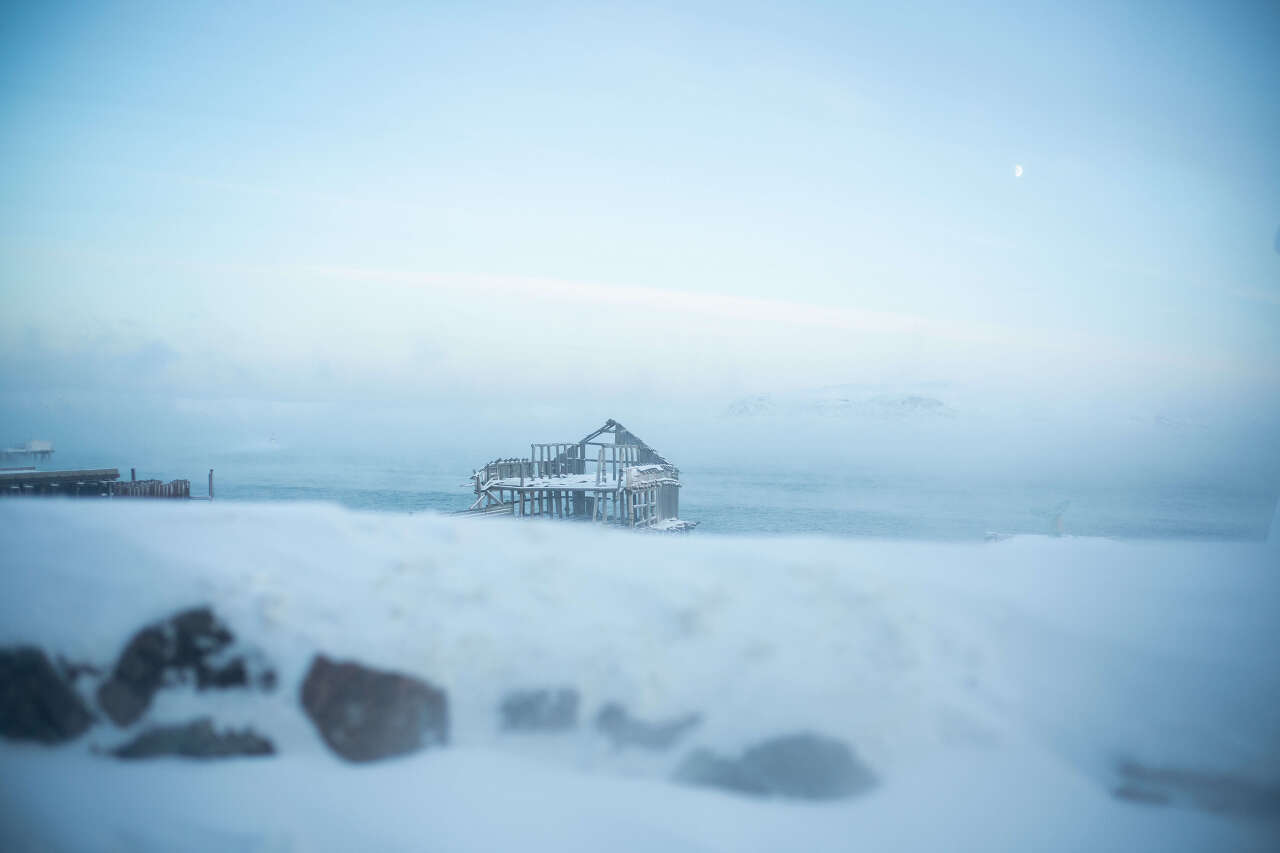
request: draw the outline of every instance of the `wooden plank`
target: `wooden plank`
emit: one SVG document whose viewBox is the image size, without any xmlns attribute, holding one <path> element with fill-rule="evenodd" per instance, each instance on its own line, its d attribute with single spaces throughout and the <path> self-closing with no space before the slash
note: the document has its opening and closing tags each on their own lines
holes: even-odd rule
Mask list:
<svg viewBox="0 0 1280 853">
<path fill-rule="evenodd" d="M 0 484 L 27 483 L 35 484 L 40 483 L 86 481 L 113 481 L 119 479 L 119 469 L 81 469 L 61 471 L 42 471 L 0 472 Z"/>
</svg>

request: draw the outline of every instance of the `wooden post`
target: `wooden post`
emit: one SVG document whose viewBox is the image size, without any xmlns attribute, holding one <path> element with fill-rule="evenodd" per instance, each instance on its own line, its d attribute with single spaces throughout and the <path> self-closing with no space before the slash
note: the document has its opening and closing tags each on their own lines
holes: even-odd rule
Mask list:
<svg viewBox="0 0 1280 853">
<path fill-rule="evenodd" d="M 208 497 L 211 501 L 214 496 L 214 469 L 209 469 L 208 478 Z"/>
</svg>

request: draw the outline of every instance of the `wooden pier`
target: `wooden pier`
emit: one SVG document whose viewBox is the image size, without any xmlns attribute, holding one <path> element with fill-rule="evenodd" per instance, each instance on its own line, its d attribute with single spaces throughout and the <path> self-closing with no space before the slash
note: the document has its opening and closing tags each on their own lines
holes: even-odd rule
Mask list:
<svg viewBox="0 0 1280 853">
<path fill-rule="evenodd" d="M 37 440 L 30 440 L 20 447 L 15 446 L 0 449 L 0 462 L 8 462 L 20 459 L 27 461 L 47 462 L 55 451 L 51 441 Z"/>
<path fill-rule="evenodd" d="M 504 458 L 491 461 L 472 474 L 476 499 L 466 513 L 478 515 L 504 515 L 525 518 L 543 517 L 573 519 L 636 528 L 685 531 L 697 524 L 678 519 L 680 481 L 678 468 L 612 418 L 601 427 L 576 442 L 531 443 L 528 458 Z"/>
<path fill-rule="evenodd" d="M 33 468 L 0 469 L 0 498 L 13 497 L 77 497 L 140 498 L 211 499 L 213 494 L 213 470 L 209 472 L 209 496 L 192 496 L 189 479 L 179 479 L 166 482 L 156 479 L 137 480 L 132 470 L 130 480 L 121 480 L 119 470 L 114 468 L 55 471 L 38 471 Z"/>
</svg>

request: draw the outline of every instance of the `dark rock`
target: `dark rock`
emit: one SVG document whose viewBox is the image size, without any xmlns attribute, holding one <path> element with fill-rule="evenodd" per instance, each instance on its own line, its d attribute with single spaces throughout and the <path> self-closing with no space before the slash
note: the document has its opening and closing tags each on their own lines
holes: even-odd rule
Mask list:
<svg viewBox="0 0 1280 853">
<path fill-rule="evenodd" d="M 145 731 L 129 743 L 112 751 L 113 755 L 126 759 L 139 759 L 170 755 L 202 759 L 222 758 L 242 756 L 263 756 L 275 754 L 275 748 L 270 740 L 255 733 L 252 729 L 215 731 L 211 719 L 206 717 L 181 725 L 153 727 Z"/>
<path fill-rule="evenodd" d="M 92 724 L 92 715 L 81 698 L 55 669 L 42 650 L 33 647 L 0 648 L 0 734 L 8 738 L 54 743 L 70 740 L 82 734 Z"/>
<path fill-rule="evenodd" d="M 261 663 L 254 658 L 247 662 L 243 655 L 223 660 L 234 641 L 233 633 L 216 618 L 207 606 L 181 612 L 164 622 L 142 628 L 129 642 L 108 679 L 99 686 L 97 696 L 99 704 L 116 725 L 129 725 L 138 719 L 149 706 L 155 692 L 168 683 L 194 680 L 198 689 L 240 687 L 250 685 L 250 663 Z M 274 673 L 269 680 L 274 685 Z"/>
<path fill-rule="evenodd" d="M 701 714 L 693 713 L 664 721 L 650 722 L 631 717 L 625 708 L 617 703 L 608 703 L 600 709 L 595 720 L 596 728 L 612 740 L 615 747 L 635 746 L 649 749 L 660 750 L 669 748 L 687 731 L 701 723 Z"/>
<path fill-rule="evenodd" d="M 98 704 L 116 725 L 128 725 L 140 717 L 150 703 L 152 695 L 163 684 L 164 674 L 170 657 L 164 631 L 156 626 L 142 630 L 133 637 L 122 654 L 110 678 L 99 686 L 97 693 Z"/>
<path fill-rule="evenodd" d="M 354 762 L 372 761 L 448 743 L 448 699 L 444 691 L 414 677 L 369 668 L 355 662 L 335 662 L 322 655 L 316 655 L 301 688 L 301 701 L 305 711 L 328 746 L 341 757 Z"/>
<path fill-rule="evenodd" d="M 784 796 L 811 799 L 822 799 L 844 797 L 872 788 L 876 781 L 871 771 L 857 761 L 851 749 L 844 743 L 836 739 L 805 733 L 772 739 L 746 751 L 742 758 L 743 764 L 767 780 L 773 791 Z"/>
<path fill-rule="evenodd" d="M 234 636 L 228 628 L 217 620 L 210 608 L 201 607 L 184 611 L 171 618 L 173 650 L 173 666 L 197 669 L 203 667 L 207 658 L 223 650 L 233 642 Z"/>
<path fill-rule="evenodd" d="M 1171 801 L 1171 797 L 1166 793 L 1136 786 L 1126 784 L 1114 788 L 1112 792 L 1114 797 L 1131 802 L 1149 805 L 1166 805 Z"/>
<path fill-rule="evenodd" d="M 874 775 L 856 759 L 851 749 L 840 740 L 805 733 L 774 738 L 749 749 L 739 759 L 727 759 L 703 749 L 694 751 L 682 761 L 675 773 L 675 780 L 688 784 L 721 788 L 742 793 L 818 800 L 842 798 L 865 791 L 877 784 Z"/>
<path fill-rule="evenodd" d="M 224 666 L 216 669 L 208 666 L 202 666 L 196 669 L 197 685 L 198 689 L 215 688 L 225 688 L 246 686 L 249 681 L 246 665 L 243 658 L 235 658 Z"/>
<path fill-rule="evenodd" d="M 691 752 L 680 764 L 675 773 L 675 780 L 689 785 L 713 787 L 756 796 L 766 796 L 772 792 L 766 781 L 754 773 L 739 760 L 723 758 L 706 749 L 698 749 Z"/>
<path fill-rule="evenodd" d="M 1211 812 L 1269 818 L 1280 816 L 1280 784 L 1270 783 L 1233 774 L 1178 767 L 1161 767 L 1145 765 L 1135 761 L 1122 761 L 1115 767 L 1122 782 L 1113 790 L 1113 796 L 1131 801 L 1146 803 L 1165 803 L 1195 808 Z"/>
<path fill-rule="evenodd" d="M 499 708 L 503 729 L 521 731 L 562 731 L 576 727 L 579 698 L 578 692 L 571 687 L 556 688 L 540 688 L 511 691 L 504 696 Z"/>
</svg>

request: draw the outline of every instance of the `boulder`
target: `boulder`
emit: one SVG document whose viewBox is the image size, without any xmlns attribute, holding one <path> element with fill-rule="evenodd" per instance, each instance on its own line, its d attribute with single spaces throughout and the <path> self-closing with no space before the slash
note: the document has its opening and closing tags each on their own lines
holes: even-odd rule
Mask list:
<svg viewBox="0 0 1280 853">
<path fill-rule="evenodd" d="M 682 761 L 675 773 L 675 779 L 686 784 L 714 787 L 755 795 L 773 795 L 801 799 L 821 800 L 842 798 L 866 791 L 877 783 L 874 774 L 857 760 L 850 748 L 842 741 L 810 733 L 800 733 L 771 739 L 747 750 L 737 759 L 723 758 L 705 749 L 695 750 Z"/>
<path fill-rule="evenodd" d="M 690 785 L 718 788 L 734 792 L 757 796 L 767 796 L 772 792 L 766 781 L 744 766 L 741 760 L 721 757 L 706 749 L 696 749 L 687 755 L 675 772 L 675 780 Z"/>
<path fill-rule="evenodd" d="M 1153 766 L 1130 760 L 1120 761 L 1117 768 L 1121 783 L 1111 791 L 1117 798 L 1142 804 L 1170 804 L 1200 809 L 1214 813 L 1273 819 L 1280 817 L 1280 784 L 1233 773 L 1174 766 Z"/>
<path fill-rule="evenodd" d="M 263 756 L 275 754 L 275 748 L 270 740 L 255 733 L 252 729 L 215 731 L 211 718 L 204 717 L 185 724 L 150 728 L 128 743 L 112 751 L 112 755 L 125 759 L 139 759 L 170 755 L 200 759 L 225 758 L 243 756 Z"/>
<path fill-rule="evenodd" d="M 130 639 L 109 677 L 97 689 L 97 699 L 100 706 L 117 725 L 126 726 L 136 721 L 149 706 L 156 691 L 168 683 L 194 680 L 198 689 L 244 687 L 255 683 L 267 690 L 274 686 L 275 674 L 253 656 L 228 655 L 234 641 L 234 635 L 206 606 L 180 612 L 166 621 L 143 628 Z M 256 678 L 250 676 L 251 666 L 261 670 Z"/>
<path fill-rule="evenodd" d="M 596 728 L 613 742 L 616 748 L 632 746 L 655 750 L 668 749 L 689 730 L 698 725 L 702 719 L 701 714 L 693 713 L 663 721 L 652 722 L 641 720 L 631 716 L 623 705 L 616 703 L 608 703 L 600 709 L 595 719 Z"/>
<path fill-rule="evenodd" d="M 85 703 L 53 666 L 43 651 L 33 646 L 0 649 L 0 734 L 8 738 L 53 744 L 73 739 L 89 728 L 94 719 Z"/>
<path fill-rule="evenodd" d="M 412 676 L 373 669 L 354 662 L 335 662 L 322 655 L 316 655 L 301 687 L 301 701 L 305 711 L 327 745 L 342 758 L 354 762 L 366 762 L 408 753 L 424 748 L 447 743 L 449 723 L 447 697 L 443 690 Z"/>
<path fill-rule="evenodd" d="M 551 732 L 571 729 L 576 726 L 579 700 L 578 692 L 571 687 L 522 689 L 509 692 L 502 699 L 499 709 L 502 729 L 529 732 L 534 731 Z"/>
</svg>

